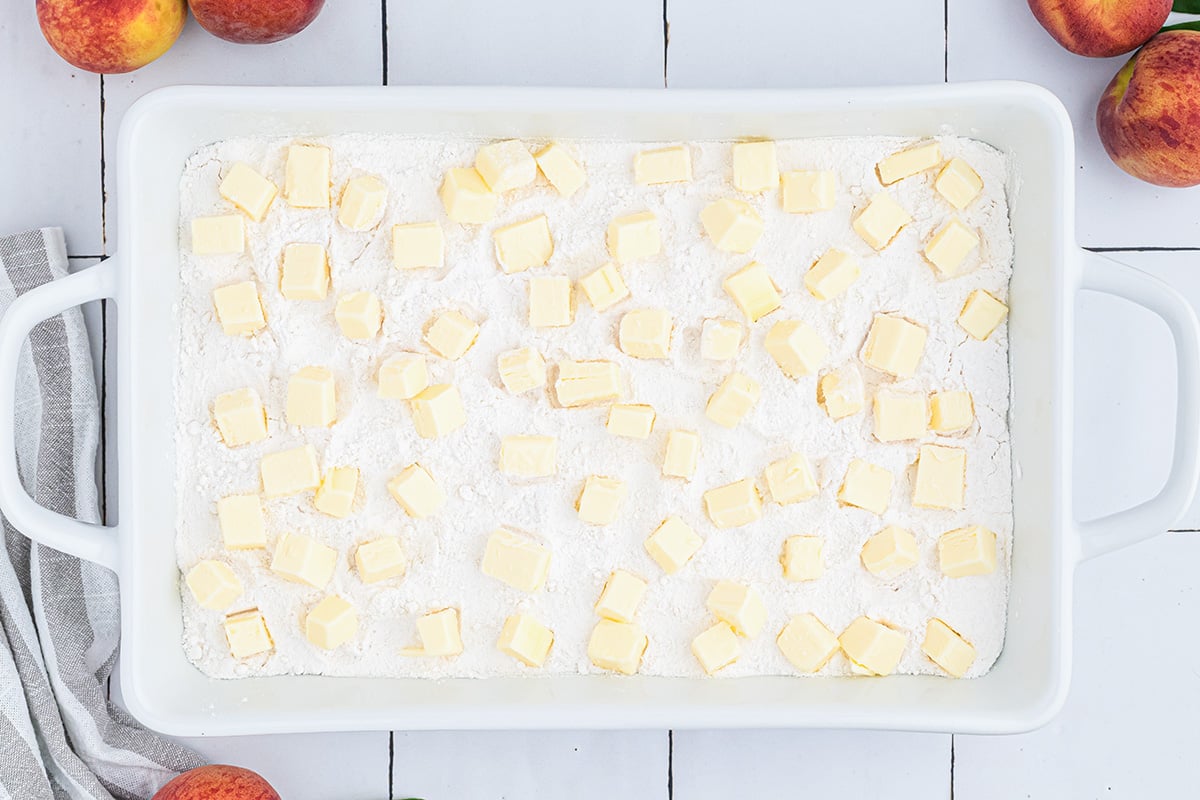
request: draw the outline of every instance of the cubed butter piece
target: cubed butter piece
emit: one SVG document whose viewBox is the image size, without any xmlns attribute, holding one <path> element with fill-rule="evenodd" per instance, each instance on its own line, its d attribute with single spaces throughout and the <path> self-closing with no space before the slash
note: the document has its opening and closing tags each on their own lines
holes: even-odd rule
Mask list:
<svg viewBox="0 0 1200 800">
<path fill-rule="evenodd" d="M 775 141 L 755 141 L 739 142 L 732 145 L 733 184 L 741 192 L 756 193 L 775 190 L 779 186 L 780 180 Z"/>
<path fill-rule="evenodd" d="M 739 527 L 760 520 L 762 512 L 762 500 L 756 485 L 752 479 L 746 478 L 706 491 L 703 496 L 706 514 L 715 526 L 719 528 Z"/>
<path fill-rule="evenodd" d="M 644 211 L 616 218 L 609 225 L 606 234 L 606 242 L 610 255 L 618 264 L 622 264 L 657 255 L 661 249 L 661 240 L 657 220 L 652 212 Z"/>
<path fill-rule="evenodd" d="M 952 676 L 962 678 L 970 668 L 976 656 L 974 647 L 952 628 L 939 618 L 933 618 L 928 622 L 924 639 L 921 646 L 922 651 L 936 664 Z"/>
<path fill-rule="evenodd" d="M 322 367 L 308 366 L 300 369 L 289 378 L 286 407 L 286 417 L 289 425 L 327 427 L 333 424 L 336 418 L 336 394 L 334 377 L 330 371 Z"/>
<path fill-rule="evenodd" d="M 940 433 L 960 431 L 969 427 L 974 422 L 974 411 L 973 400 L 970 392 L 963 390 L 935 392 L 930 399 L 930 408 L 931 412 L 930 423 L 931 428 Z"/>
<path fill-rule="evenodd" d="M 586 523 L 596 525 L 608 525 L 614 521 L 620 506 L 626 495 L 626 486 L 624 481 L 614 478 L 594 475 L 586 478 L 579 497 L 576 503 L 576 507 L 580 520 Z"/>
<path fill-rule="evenodd" d="M 390 357 L 381 364 L 378 375 L 378 397 L 386 399 L 411 399 L 429 386 L 429 374 L 426 360 L 423 355 L 411 353 L 401 353 Z"/>
<path fill-rule="evenodd" d="M 335 518 L 344 518 L 351 513 L 359 480 L 359 470 L 354 467 L 334 467 L 326 474 L 314 496 L 314 507 L 319 511 Z"/>
<path fill-rule="evenodd" d="M 285 171 L 284 197 L 291 206 L 299 208 L 330 208 L 330 187 L 331 155 L 328 147 L 314 145 L 291 145 L 288 149 Z"/>
<path fill-rule="evenodd" d="M 436 222 L 396 224 L 392 229 L 392 259 L 394 267 L 400 269 L 443 268 L 445 255 L 445 239 L 441 225 Z"/>
<path fill-rule="evenodd" d="M 401 649 L 401 654 L 405 656 L 450 657 L 460 655 L 463 650 L 459 612 L 454 608 L 447 608 L 421 616 L 416 622 L 418 636 L 422 647 Z"/>
<path fill-rule="evenodd" d="M 669 312 L 664 309 L 637 309 L 626 313 L 622 318 L 619 325 L 618 342 L 622 351 L 628 355 L 638 358 L 668 358 L 673 328 L 673 321 Z"/>
<path fill-rule="evenodd" d="M 877 176 L 882 184 L 889 185 L 916 174 L 933 168 L 941 163 L 941 151 L 937 142 L 928 142 L 909 148 L 886 157 L 876 165 Z"/>
<path fill-rule="evenodd" d="M 751 262 L 740 270 L 728 276 L 723 282 L 723 288 L 750 321 L 754 322 L 779 308 L 781 304 L 781 298 L 778 289 L 765 267 L 756 262 Z"/>
<path fill-rule="evenodd" d="M 938 541 L 939 560 L 941 571 L 947 576 L 956 578 L 989 574 L 995 571 L 997 556 L 997 538 L 995 533 L 981 526 L 976 525 L 957 529 L 943 534 Z"/>
<path fill-rule="evenodd" d="M 265 409 L 257 391 L 251 388 L 243 388 L 219 395 L 214 399 L 213 415 L 216 426 L 226 446 L 235 447 L 265 439 L 268 434 L 267 430 Z"/>
<path fill-rule="evenodd" d="M 845 477 L 837 495 L 839 503 L 864 509 L 881 516 L 889 506 L 893 481 L 892 473 L 883 468 L 859 459 L 855 459 L 849 464 Z"/>
<path fill-rule="evenodd" d="M 834 247 L 823 254 L 805 275 L 804 283 L 809 292 L 817 299 L 823 301 L 830 300 L 844 293 L 860 275 L 860 267 L 855 257 Z"/>
<path fill-rule="evenodd" d="M 475 161 L 475 168 L 493 193 L 501 194 L 531 184 L 536 178 L 538 166 L 527 147 L 520 140 L 504 140 L 479 147 Z"/>
<path fill-rule="evenodd" d="M 763 233 L 764 225 L 762 218 L 747 202 L 738 199 L 726 198 L 711 202 L 701 210 L 700 219 L 703 229 L 720 251 L 736 253 L 745 253 L 752 249 Z"/>
<path fill-rule="evenodd" d="M 481 566 L 483 573 L 519 590 L 533 592 L 540 590 L 544 584 L 549 570 L 551 555 L 549 548 L 530 538 L 502 528 L 496 530 L 489 536 Z"/>
<path fill-rule="evenodd" d="M 867 539 L 861 550 L 861 559 L 864 567 L 873 574 L 885 580 L 891 580 L 916 565 L 919 560 L 919 550 L 915 536 L 909 531 L 897 526 L 887 526 Z"/>
<path fill-rule="evenodd" d="M 958 318 L 959 325 L 974 338 L 981 341 L 986 340 L 990 335 L 1004 320 L 1008 313 L 1009 307 L 985 290 L 977 289 L 969 295 Z"/>
<path fill-rule="evenodd" d="M 280 292 L 286 300 L 323 300 L 327 294 L 330 280 L 327 254 L 323 245 L 310 243 L 293 243 L 285 246 L 281 263 Z"/>
<path fill-rule="evenodd" d="M 635 674 L 640 667 L 642 657 L 648 644 L 647 636 L 637 624 L 602 619 L 595 626 L 589 639 L 587 652 L 590 660 L 596 667 L 629 675 Z"/>
<path fill-rule="evenodd" d="M 643 542 L 647 552 L 666 573 L 673 574 L 683 567 L 699 549 L 703 542 L 700 536 L 678 516 L 670 516 Z"/>
<path fill-rule="evenodd" d="M 701 357 L 707 360 L 720 361 L 725 361 L 733 359 L 740 349 L 745 333 L 744 325 L 734 320 L 722 319 L 706 319 L 702 325 L 700 345 Z"/>
<path fill-rule="evenodd" d="M 806 673 L 815 673 L 825 666 L 841 647 L 836 636 L 812 613 L 804 613 L 791 618 L 777 637 L 777 645 L 787 660 L 800 671 Z"/>
<path fill-rule="evenodd" d="M 337 561 L 338 551 L 319 542 L 311 537 L 294 533 L 285 532 L 278 538 L 270 565 L 270 569 L 284 579 L 309 585 L 319 589 L 324 588 L 332 577 Z"/>
<path fill-rule="evenodd" d="M 652 431 L 656 416 L 654 409 L 650 406 L 645 404 L 615 404 L 610 407 L 606 428 L 612 435 L 638 439 L 647 439 Z"/>
<path fill-rule="evenodd" d="M 536 164 L 551 185 L 564 197 L 571 197 L 586 183 L 586 173 L 581 165 L 567 152 L 566 148 L 557 143 L 551 143 L 534 154 Z"/>
<path fill-rule="evenodd" d="M 648 185 L 690 181 L 692 177 L 692 164 L 690 147 L 681 144 L 652 150 L 642 151 L 635 155 L 633 165 L 635 182 L 640 185 Z"/>
<path fill-rule="evenodd" d="M 924 445 L 920 448 L 916 469 L 912 504 L 919 507 L 961 510 L 964 506 L 966 459 L 966 450 L 938 445 Z"/>
<path fill-rule="evenodd" d="M 621 385 L 620 372 L 616 364 L 608 361 L 565 361 L 558 364 L 558 375 L 555 381 L 555 392 L 559 405 L 566 407 L 575 407 L 619 399 L 621 395 Z"/>
<path fill-rule="evenodd" d="M 691 644 L 692 651 L 706 673 L 710 675 L 735 662 L 741 654 L 741 645 L 736 634 L 728 623 L 719 622 L 695 637 Z"/>
<path fill-rule="evenodd" d="M 320 473 L 318 468 L 316 452 L 312 445 L 307 445 L 265 455 L 261 458 L 260 469 L 265 497 L 276 497 L 293 494 L 303 491 L 316 489 L 320 483 Z"/>
<path fill-rule="evenodd" d="M 376 176 L 365 175 L 350 179 L 343 189 L 339 204 L 338 221 L 348 229 L 356 231 L 365 231 L 375 226 L 383 216 L 386 207 L 387 189 L 386 184 Z"/>
<path fill-rule="evenodd" d="M 832 171 L 790 171 L 781 175 L 781 198 L 784 211 L 788 213 L 810 213 L 833 209 L 836 201 L 836 174 Z"/>
<path fill-rule="evenodd" d="M 515 614 L 506 618 L 498 643 L 498 649 L 528 666 L 536 668 L 544 665 L 554 641 L 554 632 L 528 614 Z"/>
<path fill-rule="evenodd" d="M 823 375 L 817 386 L 817 400 L 831 418 L 837 420 L 862 412 L 865 404 L 863 379 L 859 371 L 851 365 L 847 365 Z"/>
<path fill-rule="evenodd" d="M 765 480 L 772 498 L 777 503 L 784 505 L 811 499 L 819 493 L 819 488 L 807 457 L 799 453 L 794 453 L 785 458 L 773 462 L 765 468 Z"/>
<path fill-rule="evenodd" d="M 512 274 L 545 265 L 553 255 L 554 245 L 547 219 L 543 214 L 529 219 L 498 228 L 493 233 L 494 250 L 498 262 L 504 274 Z"/>
<path fill-rule="evenodd" d="M 609 262 L 580 279 L 579 286 L 595 310 L 599 312 L 606 310 L 621 300 L 631 295 L 628 288 L 615 264 Z"/>
<path fill-rule="evenodd" d="M 235 162 L 219 185 L 219 192 L 221 196 L 232 203 L 256 221 L 262 221 L 278 193 L 276 185 L 244 162 Z"/>
<path fill-rule="evenodd" d="M 514 435 L 502 437 L 499 459 L 499 470 L 508 475 L 523 478 L 551 477 L 557 472 L 557 438 L 550 436 Z"/>
<path fill-rule="evenodd" d="M 400 540 L 395 537 L 385 537 L 360 544 L 355 550 L 355 564 L 360 580 L 369 584 L 392 578 L 403 576 L 407 569 L 407 561 Z"/>
<path fill-rule="evenodd" d="M 235 659 L 242 659 L 268 652 L 274 648 L 273 640 L 259 609 L 251 609 L 226 616 L 223 626 L 231 654 Z"/>
<path fill-rule="evenodd" d="M 206 560 L 198 563 L 189 570 L 186 576 L 186 583 L 196 602 L 203 608 L 215 610 L 224 610 L 241 596 L 243 589 L 240 581 L 229 566 L 223 562 L 214 560 Z"/>
<path fill-rule="evenodd" d="M 944 276 L 949 277 L 957 274 L 962 264 L 970 253 L 978 247 L 980 241 L 978 235 L 956 218 L 952 218 L 930 238 L 924 249 L 925 258 Z"/>
<path fill-rule="evenodd" d="M 764 340 L 764 348 L 770 354 L 784 374 L 791 378 L 797 378 L 813 374 L 824 364 L 829 355 L 828 348 L 817 332 L 808 324 L 800 320 L 787 320 L 778 322 L 771 328 Z"/>
<path fill-rule="evenodd" d="M 790 536 L 784 542 L 780 561 L 785 579 L 791 581 L 811 581 L 819 579 L 823 572 L 823 540 L 816 536 Z"/>
<path fill-rule="evenodd" d="M 244 217 L 238 214 L 194 218 L 191 223 L 192 245 L 192 252 L 197 255 L 212 255 L 241 254 L 245 248 L 245 226 Z"/>
<path fill-rule="evenodd" d="M 726 428 L 735 428 L 751 410 L 758 401 L 761 394 L 761 385 L 744 374 L 734 372 L 728 375 L 707 402 L 705 414 L 708 419 Z"/>
<path fill-rule="evenodd" d="M 248 336 L 261 329 L 266 327 L 266 319 L 255 283 L 250 280 L 217 288 L 213 292 L 213 299 L 217 317 L 225 334 L 233 336 Z"/>
<path fill-rule="evenodd" d="M 696 432 L 684 430 L 672 430 L 668 434 L 662 470 L 664 475 L 689 479 L 694 475 L 698 464 L 700 445 L 700 436 Z"/>
<path fill-rule="evenodd" d="M 766 625 L 767 611 L 762 597 L 758 590 L 750 586 L 727 580 L 720 580 L 712 589 L 706 600 L 706 608 L 719 620 L 728 624 L 737 635 L 749 638 L 757 636 Z"/>
<path fill-rule="evenodd" d="M 983 180 L 969 163 L 958 157 L 953 157 L 943 166 L 934 182 L 934 187 L 937 192 L 957 209 L 962 210 L 977 198 L 983 188 Z"/>
<path fill-rule="evenodd" d="M 527 347 L 504 352 L 498 358 L 497 363 L 500 379 L 506 390 L 515 395 L 546 386 L 547 379 L 547 369 L 545 361 L 539 352 L 531 347 Z"/>
<path fill-rule="evenodd" d="M 381 301 L 374 293 L 364 291 L 342 294 L 335 307 L 335 319 L 345 337 L 355 340 L 364 340 L 374 338 L 381 328 L 383 316 Z"/>
<path fill-rule="evenodd" d="M 409 516 L 416 518 L 427 518 L 434 515 L 444 507 L 447 497 L 442 487 L 423 466 L 415 463 L 407 466 L 387 483 L 387 487 L 390 494 Z"/>
<path fill-rule="evenodd" d="M 249 495 L 230 495 L 217 501 L 218 520 L 224 546 L 231 550 L 265 548 L 266 544 L 265 526 L 260 496 L 251 494 Z"/>
<path fill-rule="evenodd" d="M 498 195 L 492 192 L 477 171 L 473 168 L 452 168 L 447 170 L 439 191 L 439 195 L 448 217 L 455 222 L 467 224 L 482 224 L 490 221 L 494 218 L 498 205 Z"/>
<path fill-rule="evenodd" d="M 926 433 L 929 414 L 926 395 L 922 393 L 903 392 L 882 388 L 875 394 L 874 405 L 874 435 L 880 442 L 895 442 L 922 438 Z"/>
<path fill-rule="evenodd" d="M 925 328 L 901 317 L 879 314 L 874 317 L 863 352 L 863 360 L 868 366 L 900 378 L 912 377 L 916 372 L 925 348 L 927 333 Z"/>
<path fill-rule="evenodd" d="M 335 595 L 329 595 L 316 604 L 306 615 L 304 624 L 306 637 L 311 644 L 324 650 L 334 650 L 354 638 L 358 630 L 358 617 L 354 608 L 347 600 Z"/>
<path fill-rule="evenodd" d="M 529 298 L 528 321 L 531 327 L 563 327 L 571 325 L 574 318 L 574 306 L 570 280 L 565 276 L 542 276 L 529 278 Z"/>
<path fill-rule="evenodd" d="M 480 331 L 479 325 L 459 311 L 451 310 L 436 315 L 425 328 L 424 341 L 438 356 L 455 361 L 465 355 L 476 342 Z"/>
<path fill-rule="evenodd" d="M 843 632 L 839 638 L 839 643 L 849 659 L 859 668 L 872 675 L 882 676 L 890 674 L 895 671 L 907 643 L 907 635 L 884 624 L 861 615 L 853 621 Z"/>
<path fill-rule="evenodd" d="M 633 623 L 638 608 L 645 594 L 647 587 L 647 582 L 625 570 L 615 570 L 606 582 L 595 606 L 596 613 L 602 618 L 624 623 Z"/>
<path fill-rule="evenodd" d="M 867 205 L 853 219 L 852 226 L 862 239 L 875 250 L 882 250 L 890 244 L 904 226 L 912 221 L 911 215 L 886 192 L 879 192 L 873 196 Z"/>
</svg>

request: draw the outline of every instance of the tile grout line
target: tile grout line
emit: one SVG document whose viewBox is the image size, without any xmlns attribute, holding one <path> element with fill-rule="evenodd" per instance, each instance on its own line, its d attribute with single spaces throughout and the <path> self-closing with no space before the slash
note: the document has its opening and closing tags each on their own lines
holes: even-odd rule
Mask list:
<svg viewBox="0 0 1200 800">
<path fill-rule="evenodd" d="M 673 729 L 668 729 L 668 753 L 667 776 L 667 796 L 668 800 L 673 800 L 673 793 L 674 789 L 673 782 Z"/>
<path fill-rule="evenodd" d="M 382 86 L 389 86 L 389 80 L 388 21 L 387 0 L 381 0 L 381 10 L 382 56 Z"/>
<path fill-rule="evenodd" d="M 951 733 L 950 754 L 950 800 L 954 800 L 955 794 L 955 735 Z"/>
<path fill-rule="evenodd" d="M 663 0 L 662 9 L 663 36 L 664 40 L 663 57 L 663 82 L 664 88 L 668 88 L 669 84 L 668 73 L 668 55 L 670 34 L 669 33 L 668 6 L 668 0 Z"/>
<path fill-rule="evenodd" d="M 394 800 L 394 788 L 393 784 L 394 764 L 394 732 L 389 730 L 388 761 L 388 774 L 387 778 L 388 792 L 388 796 L 389 800 Z"/>
</svg>

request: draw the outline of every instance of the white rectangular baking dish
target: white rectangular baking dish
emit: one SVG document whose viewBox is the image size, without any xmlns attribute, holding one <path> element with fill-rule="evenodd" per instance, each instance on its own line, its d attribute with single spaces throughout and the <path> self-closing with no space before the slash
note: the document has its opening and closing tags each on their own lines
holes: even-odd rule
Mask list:
<svg viewBox="0 0 1200 800">
<path fill-rule="evenodd" d="M 1189 305 L 1173 290 L 1140 272 L 1078 249 L 1074 240 L 1074 159 L 1069 118 L 1056 98 L 1040 88 L 1013 82 L 864 90 L 711 92 L 442 88 L 173 88 L 148 94 L 125 117 L 119 145 L 120 254 L 104 263 L 20 297 L 0 323 L 0 379 L 13 380 L 23 339 L 35 323 L 77 303 L 111 297 L 119 306 L 117 410 L 120 521 L 106 530 L 69 520 L 37 507 L 20 486 L 13 447 L 13 393 L 0 391 L 0 507 L 16 527 L 40 542 L 100 562 L 120 573 L 122 607 L 122 693 L 132 712 L 151 728 L 182 735 L 366 729 L 758 726 L 879 728 L 997 733 L 1030 729 L 1044 723 L 1062 706 L 1070 674 L 1072 576 L 1079 561 L 1166 530 L 1190 504 L 1200 469 L 1200 327 Z M 177 294 L 179 178 L 188 154 L 213 140 L 245 135 L 326 135 L 350 131 L 450 136 L 615 138 L 665 140 L 955 133 L 986 141 L 1012 156 L 1010 195 L 1016 252 L 1010 320 L 1015 523 L 1007 643 L 991 673 L 971 682 L 932 677 L 682 679 L 598 676 L 429 681 L 284 676 L 223 681 L 206 678 L 187 661 L 182 650 L 179 579 L 174 550 L 173 302 Z M 1071 493 L 1073 303 L 1081 289 L 1113 292 L 1161 314 L 1175 337 L 1179 370 L 1176 450 L 1170 478 L 1158 497 L 1124 513 L 1082 524 L 1074 518 Z"/>
</svg>

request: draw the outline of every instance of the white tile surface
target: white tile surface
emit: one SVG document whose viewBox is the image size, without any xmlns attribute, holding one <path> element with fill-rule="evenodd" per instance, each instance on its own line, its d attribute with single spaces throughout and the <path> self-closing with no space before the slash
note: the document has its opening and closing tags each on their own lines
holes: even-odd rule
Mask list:
<svg viewBox="0 0 1200 800">
<path fill-rule="evenodd" d="M 571 798 L 575 800 L 614 800 L 620 797 L 641 800 L 667 800 L 668 737 L 666 732 L 587 732 L 553 731 L 545 732 L 427 732 L 394 734 L 393 798 L 531 798 Z"/>
</svg>

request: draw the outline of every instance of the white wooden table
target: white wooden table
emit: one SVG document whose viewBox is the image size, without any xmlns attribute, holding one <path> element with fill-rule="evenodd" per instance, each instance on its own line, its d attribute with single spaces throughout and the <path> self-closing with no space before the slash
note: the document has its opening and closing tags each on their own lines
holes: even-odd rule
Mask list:
<svg viewBox="0 0 1200 800">
<path fill-rule="evenodd" d="M 810 87 L 1017 78 L 1047 85 L 1065 101 L 1078 128 L 1079 241 L 1163 277 L 1200 303 L 1200 191 L 1162 191 L 1129 179 L 1107 161 L 1094 134 L 1094 100 L 1121 62 L 1078 60 L 1055 47 L 1018 0 L 863 0 L 853 3 L 782 0 L 607 0 L 332 0 L 312 28 L 288 42 L 259 48 L 222 44 L 190 23 L 178 44 L 160 61 L 132 75 L 101 77 L 76 72 L 55 57 L 38 34 L 31 0 L 0 0 L 0 107 L 19 111 L 0 122 L 0 232 L 38 225 L 62 225 L 80 268 L 116 250 L 112 177 L 116 135 L 125 108 L 150 88 L 177 83 L 280 84 L 535 84 L 668 87 Z M 1200 647 L 1191 633 L 1200 603 L 1200 537 L 1183 533 L 1166 536 L 1082 567 L 1078 575 L 1075 673 L 1068 707 L 1054 723 L 1034 734 L 1001 738 L 873 732 L 362 733 L 190 741 L 212 759 L 247 765 L 265 774 L 289 800 L 407 798 L 705 798 L 822 796 L 965 799 L 1170 796 L 1200 780 L 1200 761 L 1194 754 Z M 1164 324 L 1129 303 L 1102 296 L 1083 296 L 1078 320 L 1076 500 L 1086 517 L 1106 513 L 1152 495 L 1164 481 L 1173 441 L 1174 356 Z M 97 343 L 117 320 L 91 309 Z M 1200 529 L 1200 504 L 1183 525 Z M 114 367 L 110 356 L 99 368 L 111 379 Z"/>
</svg>

